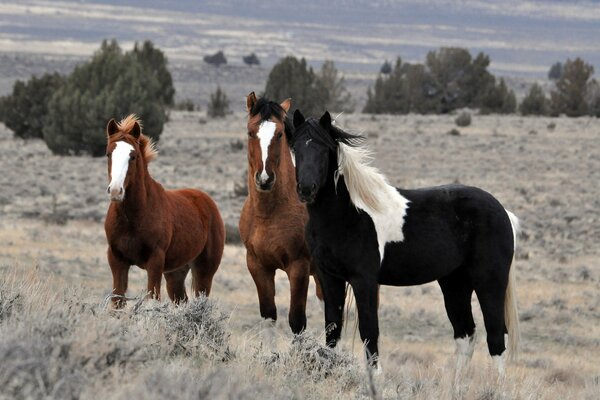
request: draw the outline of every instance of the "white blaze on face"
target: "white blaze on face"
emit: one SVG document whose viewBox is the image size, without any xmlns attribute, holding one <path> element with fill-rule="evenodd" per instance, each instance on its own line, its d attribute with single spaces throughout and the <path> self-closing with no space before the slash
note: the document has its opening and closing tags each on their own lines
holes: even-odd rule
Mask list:
<svg viewBox="0 0 600 400">
<path fill-rule="evenodd" d="M 268 156 L 268 148 L 271 141 L 275 133 L 276 127 L 276 123 L 269 121 L 264 121 L 260 124 L 257 136 L 260 142 L 262 161 L 263 166 L 260 175 L 260 180 L 265 183 L 268 179 L 268 175 L 266 171 L 266 163 Z"/>
<path fill-rule="evenodd" d="M 123 141 L 116 142 L 116 147 L 111 155 L 111 181 L 109 185 L 109 192 L 118 194 L 124 195 L 124 182 L 127 174 L 131 151 L 135 150 L 133 146 Z"/>
</svg>

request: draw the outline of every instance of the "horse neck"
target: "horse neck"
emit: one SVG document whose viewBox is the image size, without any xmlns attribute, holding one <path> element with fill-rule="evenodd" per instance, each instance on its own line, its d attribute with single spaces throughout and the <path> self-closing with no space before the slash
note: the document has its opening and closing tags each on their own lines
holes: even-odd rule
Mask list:
<svg viewBox="0 0 600 400">
<path fill-rule="evenodd" d="M 336 226 L 331 224 L 334 221 L 342 221 L 347 222 L 352 220 L 355 215 L 357 215 L 356 209 L 352 203 L 344 180 L 344 176 L 340 175 L 336 185 L 334 177 L 337 170 L 337 157 L 332 153 L 329 162 L 329 169 L 327 173 L 327 180 L 323 188 L 320 189 L 314 203 L 307 205 L 307 207 L 311 221 L 322 221 L 326 227 Z"/>
<path fill-rule="evenodd" d="M 279 165 L 275 168 L 276 181 L 271 191 L 267 192 L 261 192 L 257 190 L 254 180 L 254 175 L 257 171 L 252 171 L 250 164 L 248 170 L 248 184 L 249 198 L 257 215 L 261 215 L 268 216 L 275 210 L 280 207 L 288 207 L 289 202 L 299 202 L 298 196 L 296 190 L 296 185 L 295 170 L 287 143 L 284 138 L 281 142 L 281 156 Z"/>
<path fill-rule="evenodd" d="M 117 209 L 121 217 L 130 222 L 139 220 L 146 214 L 148 209 L 152 209 L 154 200 L 157 196 L 157 193 L 161 187 L 150 175 L 148 171 L 148 165 L 144 160 L 138 159 L 137 171 L 137 175 L 132 183 L 127 189 L 123 201 L 117 205 Z"/>
</svg>

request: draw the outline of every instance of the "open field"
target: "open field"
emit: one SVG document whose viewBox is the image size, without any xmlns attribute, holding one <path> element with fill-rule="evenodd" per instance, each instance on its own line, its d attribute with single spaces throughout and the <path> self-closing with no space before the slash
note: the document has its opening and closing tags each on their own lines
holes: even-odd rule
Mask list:
<svg viewBox="0 0 600 400">
<path fill-rule="evenodd" d="M 308 335 L 293 346 L 287 322 L 288 285 L 284 273 L 277 276 L 277 356 L 261 347 L 262 329 L 254 285 L 247 271 L 243 247 L 227 244 L 223 262 L 217 273 L 211 297 L 218 309 L 203 321 L 196 311 L 210 306 L 203 301 L 177 310 L 166 303 L 146 303 L 114 316 L 101 308 L 111 285 L 102 221 L 108 204 L 105 158 L 53 156 L 42 142 L 13 139 L 10 131 L 0 126 L 0 359 L 11 361 L 0 366 L 0 398 L 12 398 L 10 390 L 20 387 L 23 397 L 42 397 L 122 398 L 129 397 L 235 398 L 369 398 L 372 392 L 357 343 L 352 342 L 353 328 L 348 329 L 339 352 L 327 353 L 313 341 L 322 342 L 323 316 L 311 283 L 308 306 Z M 395 185 L 410 188 L 456 182 L 478 186 L 491 192 L 523 221 L 516 263 L 522 334 L 522 357 L 509 368 L 505 382 L 495 385 L 488 355 L 483 325 L 476 299 L 472 301 L 479 333 L 476 351 L 463 393 L 465 398 L 596 399 L 600 390 L 600 192 L 600 124 L 596 118 L 525 118 L 517 116 L 473 116 L 473 125 L 460 129 L 459 137 L 447 134 L 454 126 L 453 116 L 375 116 L 357 114 L 340 116 L 339 123 L 350 130 L 366 134 L 376 155 L 374 162 Z M 408 288 L 382 288 L 380 315 L 383 375 L 374 379 L 377 393 L 385 398 L 435 398 L 449 396 L 455 347 L 437 283 Z M 213 195 L 227 223 L 235 227 L 244 198 L 235 194 L 234 187 L 245 180 L 245 116 L 240 112 L 221 120 L 204 120 L 204 113 L 173 112 L 159 143 L 159 156 L 150 167 L 151 174 L 167 188 L 198 187 Z M 134 267 L 130 275 L 130 297 L 139 296 L 145 286 L 145 273 Z M 191 336 L 181 333 L 194 331 L 194 321 L 202 328 Z M 242 109 L 242 101 L 231 108 Z"/>
</svg>

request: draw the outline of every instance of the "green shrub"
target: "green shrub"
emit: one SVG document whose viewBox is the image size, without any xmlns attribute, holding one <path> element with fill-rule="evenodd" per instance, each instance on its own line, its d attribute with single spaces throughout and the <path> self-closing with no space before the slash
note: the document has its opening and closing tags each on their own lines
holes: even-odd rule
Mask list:
<svg viewBox="0 0 600 400">
<path fill-rule="evenodd" d="M 353 112 L 354 104 L 349 93 L 346 88 L 344 78 L 338 76 L 338 72 L 333 61 L 326 60 L 318 73 L 308 66 L 305 59 L 299 59 L 289 56 L 280 60 L 270 71 L 265 90 L 265 96 L 278 101 L 292 97 L 293 109 L 300 109 L 304 114 L 315 116 L 320 115 L 327 110 L 334 112 Z"/>
<path fill-rule="evenodd" d="M 252 54 L 243 57 L 243 62 L 247 65 L 251 66 L 252 65 L 260 65 L 260 61 L 256 54 L 254 53 L 250 53 Z"/>
<path fill-rule="evenodd" d="M 154 46 L 151 41 L 145 41 L 141 46 L 136 42 L 130 56 L 135 58 L 146 67 L 147 71 L 153 75 L 158 79 L 160 87 L 159 92 L 163 103 L 167 106 L 173 106 L 175 91 L 171 74 L 167 67 L 167 61 L 166 57 L 162 51 Z"/>
<path fill-rule="evenodd" d="M 556 82 L 556 89 L 551 92 L 551 111 L 552 115 L 558 115 L 562 113 L 572 117 L 582 116 L 588 113 L 588 90 L 593 81 L 591 79 L 594 72 L 594 67 L 580 58 L 573 60 L 568 59 L 564 65 L 561 76 Z"/>
<path fill-rule="evenodd" d="M 377 78 L 373 89 L 369 88 L 367 92 L 367 101 L 363 110 L 364 113 L 385 114 L 404 114 L 410 112 L 411 105 L 409 91 L 409 83 L 405 76 L 405 68 L 400 57 L 398 57 L 394 69 L 386 76 L 380 74 Z"/>
<path fill-rule="evenodd" d="M 527 94 L 522 101 L 519 107 L 520 113 L 525 116 L 528 115 L 547 115 L 549 111 L 549 102 L 542 88 L 538 83 L 534 83 L 530 88 Z"/>
<path fill-rule="evenodd" d="M 269 74 L 265 90 L 265 96 L 276 101 L 280 101 L 288 98 L 292 98 L 293 109 L 300 109 L 306 115 L 310 115 L 314 116 L 321 115 L 326 109 L 329 100 L 326 88 L 322 85 L 318 75 L 314 72 L 313 68 L 308 66 L 304 58 L 299 60 L 291 55 L 280 60 L 272 69 Z"/>
<path fill-rule="evenodd" d="M 556 81 L 561 78 L 563 71 L 563 64 L 560 62 L 556 62 L 556 63 L 552 65 L 548 72 L 548 79 L 555 81 Z"/>
<path fill-rule="evenodd" d="M 11 129 L 16 137 L 25 138 L 43 138 L 43 134 L 42 129 L 44 125 L 44 119 L 47 113 L 47 104 L 49 99 L 60 87 L 64 82 L 64 78 L 55 72 L 54 74 L 46 74 L 40 77 L 33 76 L 29 81 L 25 82 L 19 80 L 15 82 L 12 93 L 0 99 L 1 119 L 9 129 Z"/>
<path fill-rule="evenodd" d="M 194 101 L 188 98 L 178 102 L 174 105 L 174 109 L 180 111 L 194 111 L 198 108 L 194 102 Z"/>
<path fill-rule="evenodd" d="M 209 64 L 217 66 L 217 67 L 223 64 L 227 64 L 227 60 L 223 52 L 222 51 L 218 51 L 218 52 L 212 55 L 208 55 L 204 57 L 204 61 Z"/>
<path fill-rule="evenodd" d="M 391 64 L 387 59 L 382 65 L 380 68 L 380 73 L 386 75 L 390 74 L 392 72 L 392 68 Z"/>
<path fill-rule="evenodd" d="M 166 67 L 166 58 L 158 54 L 159 50 L 153 48 L 151 44 L 135 48 L 132 52 L 123 53 L 115 40 L 110 42 L 104 41 L 90 62 L 78 66 L 51 98 L 48 103 L 48 112 L 43 131 L 44 139 L 51 150 L 58 154 L 88 154 L 99 156 L 104 154 L 106 142 L 105 124 L 111 118 L 121 118 L 131 113 L 137 114 L 143 122 L 145 134 L 158 141 L 167 117 L 166 102 L 172 101 L 173 93 L 169 85 L 170 75 Z"/>
<path fill-rule="evenodd" d="M 354 108 L 354 104 L 350 95 L 345 86 L 345 81 L 343 77 L 338 77 L 338 71 L 333 61 L 327 59 L 322 66 L 318 76 L 321 84 L 327 93 L 327 101 L 324 109 L 333 112 L 353 112 Z"/>
<path fill-rule="evenodd" d="M 483 114 L 495 113 L 504 114 L 514 113 L 516 110 L 516 97 L 513 91 L 508 89 L 503 78 L 501 78 L 498 85 L 489 86 L 485 92 L 481 94 L 478 100 L 480 111 Z"/>
<path fill-rule="evenodd" d="M 219 85 L 215 92 L 210 95 L 210 101 L 207 108 L 207 112 L 208 116 L 214 118 L 218 118 L 225 117 L 229 112 L 229 101 L 225 93 L 221 89 Z"/>
<path fill-rule="evenodd" d="M 469 112 L 462 112 L 455 118 L 455 122 L 457 126 L 461 127 L 465 127 L 471 125 L 472 120 L 471 115 Z"/>
</svg>

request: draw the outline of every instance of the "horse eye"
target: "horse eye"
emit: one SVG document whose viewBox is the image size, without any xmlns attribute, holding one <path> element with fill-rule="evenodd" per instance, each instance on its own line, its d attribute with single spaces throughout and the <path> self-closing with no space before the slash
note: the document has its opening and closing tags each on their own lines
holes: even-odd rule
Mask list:
<svg viewBox="0 0 600 400">
<path fill-rule="evenodd" d="M 135 154 L 131 154 L 130 156 L 130 160 L 135 160 L 136 157 Z"/>
<path fill-rule="evenodd" d="M 277 139 L 281 139 L 283 135 L 282 131 L 281 133 L 280 131 L 277 137 L 279 138 Z"/>
</svg>

